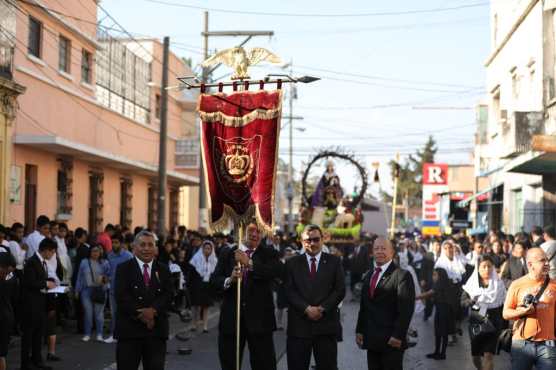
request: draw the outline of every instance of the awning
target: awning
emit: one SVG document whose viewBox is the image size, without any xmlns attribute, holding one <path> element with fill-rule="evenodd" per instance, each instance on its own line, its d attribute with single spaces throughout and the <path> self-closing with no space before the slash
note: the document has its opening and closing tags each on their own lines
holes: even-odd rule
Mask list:
<svg viewBox="0 0 556 370">
<path fill-rule="evenodd" d="M 550 174 L 556 174 L 556 153 L 552 153 L 535 151 L 529 151 L 517 157 L 506 163 L 504 170 L 507 172 L 511 172 L 529 174 L 537 175 Z"/>
<path fill-rule="evenodd" d="M 499 186 L 501 185 L 497 185 L 483 190 L 457 203 L 457 206 L 460 207 L 464 207 L 468 205 L 471 201 L 480 197 L 488 193 Z"/>
<path fill-rule="evenodd" d="M 57 154 L 70 156 L 76 159 L 94 163 L 97 166 L 106 166 L 112 168 L 131 172 L 134 174 L 148 176 L 157 176 L 158 172 L 158 166 L 135 160 L 108 152 L 76 142 L 65 139 L 58 136 L 16 135 L 14 140 L 14 144 L 29 146 L 38 149 Z M 167 171 L 168 181 L 180 186 L 195 186 L 199 184 L 199 179 L 200 178 L 175 171 Z"/>
</svg>

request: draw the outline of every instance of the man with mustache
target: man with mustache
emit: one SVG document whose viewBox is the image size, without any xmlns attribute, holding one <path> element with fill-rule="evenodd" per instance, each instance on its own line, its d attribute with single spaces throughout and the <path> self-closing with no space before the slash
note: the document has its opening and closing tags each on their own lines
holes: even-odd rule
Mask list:
<svg viewBox="0 0 556 370">
<path fill-rule="evenodd" d="M 211 278 L 211 282 L 215 288 L 223 292 L 223 299 L 220 311 L 218 344 L 219 348 L 219 356 L 222 370 L 234 370 L 236 366 L 236 338 L 237 284 L 242 283 L 241 290 L 240 307 L 241 311 L 240 328 L 240 363 L 245 344 L 248 344 L 252 370 L 276 370 L 276 358 L 273 340 L 273 333 L 276 329 L 276 325 L 272 287 L 273 280 L 282 277 L 283 266 L 275 249 L 261 245 L 261 234 L 256 224 L 251 222 L 246 229 L 246 239 L 239 247 L 227 248 L 221 251 L 216 268 Z"/>
</svg>

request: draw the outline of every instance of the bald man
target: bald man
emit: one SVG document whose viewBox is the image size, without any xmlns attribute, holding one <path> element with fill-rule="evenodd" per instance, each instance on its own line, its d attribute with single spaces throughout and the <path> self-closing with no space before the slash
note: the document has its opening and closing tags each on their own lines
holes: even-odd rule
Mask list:
<svg viewBox="0 0 556 370">
<path fill-rule="evenodd" d="M 508 290 L 503 312 L 504 320 L 515 320 L 514 327 L 511 352 L 512 360 L 512 370 L 529 370 L 533 368 L 540 370 L 556 369 L 556 339 L 554 326 L 556 306 L 556 281 L 550 280 L 549 275 L 550 266 L 547 256 L 541 248 L 536 247 L 528 250 L 526 258 L 528 270 L 528 274 L 512 282 Z M 530 302 L 532 298 L 538 298 L 538 302 Z"/>
<path fill-rule="evenodd" d="M 370 270 L 363 279 L 363 283 L 360 307 L 356 329 L 356 341 L 359 348 L 367 350 L 368 370 L 403 370 L 403 355 L 407 345 L 406 336 L 415 307 L 415 288 L 410 273 L 398 267 L 393 260 L 395 253 L 394 248 L 390 242 L 384 238 L 377 238 L 373 245 L 373 259 Z"/>
</svg>

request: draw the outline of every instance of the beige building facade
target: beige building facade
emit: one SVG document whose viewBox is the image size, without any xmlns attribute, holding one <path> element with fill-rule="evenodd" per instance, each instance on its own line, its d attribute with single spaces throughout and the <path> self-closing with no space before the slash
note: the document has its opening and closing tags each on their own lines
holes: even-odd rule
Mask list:
<svg viewBox="0 0 556 370">
<path fill-rule="evenodd" d="M 20 97 L 9 136 L 11 142 L 5 146 L 9 152 L 9 169 L 4 168 L 4 181 L 10 184 L 3 222 L 7 224 L 18 221 L 32 229 L 35 217 L 41 214 L 67 222 L 71 228 L 83 227 L 92 232 L 99 232 L 107 223 L 155 228 L 157 223 L 159 126 L 163 47 L 158 39 L 119 39 L 111 37 L 97 29 L 97 1 L 68 2 L 31 0 L 9 10 L 15 31 L 10 33 L 4 26 L 1 33 L 10 36 L 13 44 L 12 80 L 27 89 Z M 168 113 L 168 184 L 166 200 L 166 228 L 185 223 L 190 228 L 197 228 L 195 212 L 198 208 L 198 154 L 195 150 L 196 144 L 195 98 L 176 89 L 169 92 Z M 193 73 L 180 57 L 171 53 L 169 63 L 169 82 L 177 85 L 177 77 Z"/>
</svg>

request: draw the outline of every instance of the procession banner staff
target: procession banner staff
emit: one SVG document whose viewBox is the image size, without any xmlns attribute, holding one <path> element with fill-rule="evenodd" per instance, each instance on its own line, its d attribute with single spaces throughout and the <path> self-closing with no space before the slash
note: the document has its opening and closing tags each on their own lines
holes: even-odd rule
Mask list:
<svg viewBox="0 0 556 370">
<path fill-rule="evenodd" d="M 248 83 L 243 83 L 244 91 L 235 91 L 229 95 L 224 93 L 206 94 L 202 86 L 197 108 L 201 119 L 201 142 L 205 181 L 208 188 L 209 219 L 211 228 L 216 231 L 227 227 L 231 221 L 241 231 L 253 219 L 257 222 L 247 230 L 247 248 L 241 245 L 231 253 L 221 257 L 212 282 L 219 289 L 227 291 L 222 307 L 219 329 L 219 351 L 222 368 L 239 370 L 244 345 L 247 340 L 250 349 L 257 347 L 258 351 L 251 351 L 252 369 L 271 369 L 276 367 L 272 333 L 276 328 L 273 310 L 270 316 L 260 304 L 267 301 L 267 289 L 271 296 L 270 281 L 281 273 L 278 256 L 273 257 L 257 251 L 253 233 L 271 232 L 273 224 L 274 191 L 282 102 L 282 90 L 263 91 L 264 83 L 260 83 L 261 91 L 248 92 Z M 235 337 L 231 340 L 228 326 L 222 323 L 230 319 L 235 321 Z M 257 283 L 252 283 L 249 274 L 259 277 Z M 240 316 L 249 309 L 250 319 Z M 248 286 L 250 291 L 242 293 Z M 229 295 L 235 290 L 235 297 Z M 251 313 L 253 309 L 261 313 Z M 235 354 L 231 351 L 235 344 Z M 235 289 L 230 289 L 233 284 Z"/>
</svg>

